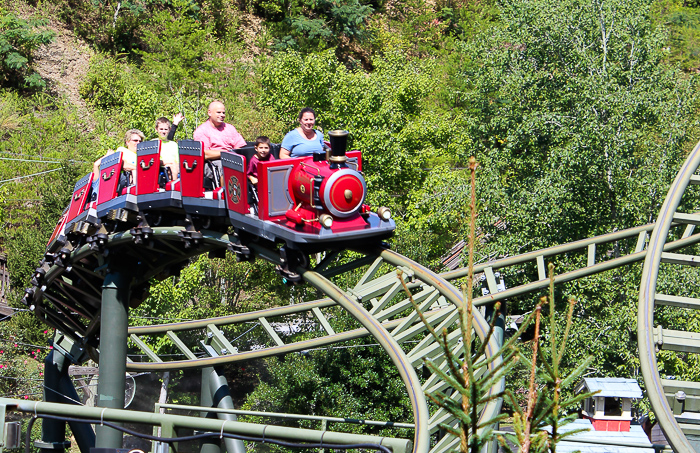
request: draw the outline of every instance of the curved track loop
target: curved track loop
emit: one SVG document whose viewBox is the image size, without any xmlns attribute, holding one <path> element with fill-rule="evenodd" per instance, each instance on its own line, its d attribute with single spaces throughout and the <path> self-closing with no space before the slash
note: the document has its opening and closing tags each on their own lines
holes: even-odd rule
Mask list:
<svg viewBox="0 0 700 453">
<path fill-rule="evenodd" d="M 159 371 L 209 366 L 302 351 L 371 335 L 390 357 L 398 370 L 411 402 L 415 425 L 414 452 L 430 451 L 431 435 L 438 433 L 440 423 L 457 424 L 456 420 L 443 410 L 430 411 L 424 395 L 425 390 L 450 392 L 455 399 L 461 395 L 446 385 L 435 375 L 428 376 L 421 385 L 415 369 L 421 367 L 423 357 L 430 357 L 446 369 L 442 352 L 414 311 L 397 273 L 399 269 L 408 288 L 434 328 L 450 330 L 449 340 L 455 351 L 461 351 L 456 307 L 463 304 L 461 295 L 449 282 L 420 265 L 392 251 L 381 248 L 354 252 L 354 257 L 340 260 L 341 264 L 332 267 L 335 256 L 331 254 L 313 269 L 296 269 L 305 281 L 329 298 L 254 312 L 197 321 L 129 328 L 132 349 L 140 350 L 144 361 L 127 363 L 127 369 L 133 371 Z M 35 276 L 40 284 L 32 299 L 35 311 L 40 318 L 69 336 L 79 344 L 97 352 L 100 320 L 99 312 L 102 281 L 115 260 L 135 263 L 133 288 L 141 288 L 152 278 L 163 278 L 179 269 L 190 257 L 203 253 L 224 251 L 236 244 L 236 238 L 205 230 L 197 243 L 184 247 L 181 227 L 154 228 L 150 239 L 135 244 L 133 234 L 125 232 L 115 234 L 99 247 L 84 244 L 43 266 L 44 272 Z M 253 322 L 265 331 L 268 341 L 245 350 L 245 346 L 227 338 L 227 327 Z M 295 340 L 293 335 L 284 336 L 275 329 L 279 321 L 301 320 L 313 320 L 317 328 L 311 339 Z M 149 340 L 164 336 L 181 352 L 181 360 L 160 356 L 148 346 Z M 357 321 L 357 327 L 342 331 L 332 325 L 338 305 Z M 253 254 L 280 265 L 279 252 L 254 243 L 248 244 Z M 489 330 L 487 321 L 477 312 L 474 323 L 477 335 L 483 339 Z M 482 411 L 482 420 L 495 416 L 500 410 L 501 400 L 493 400 Z M 346 291 L 330 280 L 341 275 L 346 286 L 349 272 L 360 278 Z M 433 451 L 446 451 L 459 440 L 446 435 L 433 447 Z M 499 349 L 493 336 L 487 347 L 488 358 Z M 501 380 L 489 392 L 500 392 L 505 384 Z M 412 342 L 416 344 L 407 352 L 403 351 Z M 193 338 L 203 340 L 201 348 Z M 498 358 L 490 366 L 498 366 Z"/>
<path fill-rule="evenodd" d="M 695 250 L 695 255 L 668 253 L 668 242 L 671 236 L 669 231 L 673 221 L 689 224 L 683 237 L 689 237 L 696 225 L 700 224 L 700 215 L 684 213 L 678 211 L 682 199 L 688 190 L 688 186 L 700 184 L 700 176 L 695 174 L 700 164 L 700 142 L 690 154 L 673 183 L 663 204 L 649 242 L 648 251 L 644 265 L 640 287 L 638 314 L 638 337 L 641 366 L 648 396 L 657 419 L 674 451 L 680 453 L 696 452 L 683 430 L 696 431 L 700 421 L 697 402 L 700 392 L 697 383 L 663 380 L 659 373 L 656 351 L 660 348 L 683 353 L 700 353 L 700 335 L 695 332 L 680 331 L 654 328 L 654 319 L 655 307 L 664 305 L 690 309 L 700 309 L 700 299 L 657 292 L 657 286 L 662 265 L 667 263 L 675 268 L 679 266 L 697 266 L 700 259 Z"/>
</svg>

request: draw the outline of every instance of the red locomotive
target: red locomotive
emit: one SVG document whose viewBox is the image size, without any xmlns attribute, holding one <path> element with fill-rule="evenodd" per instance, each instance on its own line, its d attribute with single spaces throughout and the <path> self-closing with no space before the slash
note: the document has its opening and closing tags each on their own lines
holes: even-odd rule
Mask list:
<svg viewBox="0 0 700 453">
<path fill-rule="evenodd" d="M 99 189 L 96 197 L 91 193 L 92 173 L 77 181 L 70 204 L 49 241 L 49 251 L 56 252 L 68 238 L 74 241 L 95 239 L 90 235 L 105 226 L 108 232 L 131 228 L 136 235 L 156 225 L 185 226 L 188 232 L 203 228 L 225 230 L 231 225 L 243 243 L 249 240 L 264 241 L 283 244 L 282 253 L 301 255 L 327 250 L 367 245 L 369 240 L 379 242 L 393 234 L 395 227 L 389 209 L 382 207 L 373 213 L 365 202 L 367 188 L 362 172 L 362 157 L 359 151 L 346 152 L 347 131 L 331 131 L 329 155 L 258 162 L 258 188 L 252 188 L 246 176 L 247 161 L 254 155 L 252 145 L 221 155 L 223 173 L 213 190 L 204 190 L 204 168 L 207 164 L 200 141 L 184 140 L 179 142 L 179 178 L 163 183 L 160 161 L 160 140 L 155 140 L 138 144 L 136 178 L 132 185 L 120 184 L 122 169 L 121 153 L 115 153 L 101 159 Z M 273 155 L 279 152 L 279 146 L 273 146 Z M 183 233 L 183 239 L 188 240 L 188 233 Z"/>
</svg>

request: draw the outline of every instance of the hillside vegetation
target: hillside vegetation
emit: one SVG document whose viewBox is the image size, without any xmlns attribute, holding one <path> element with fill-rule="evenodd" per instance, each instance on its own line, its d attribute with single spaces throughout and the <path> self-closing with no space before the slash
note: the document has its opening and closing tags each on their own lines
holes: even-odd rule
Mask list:
<svg viewBox="0 0 700 453">
<path fill-rule="evenodd" d="M 480 163 L 477 179 L 479 244 L 476 261 L 513 255 L 654 221 L 672 178 L 699 135 L 700 2 L 669 0 L 431 0 L 63 0 L 49 1 L 0 0 L 0 246 L 8 256 L 15 307 L 76 182 L 107 149 L 119 147 L 126 129 L 137 128 L 153 139 L 155 118 L 183 112 L 186 117 L 175 138 L 187 138 L 205 118 L 208 102 L 218 98 L 227 104 L 228 118 L 248 141 L 265 134 L 277 143 L 295 124 L 296 113 L 305 106 L 316 108 L 321 129 L 349 129 L 352 147 L 363 151 L 370 204 L 390 206 L 399 227 L 392 247 L 412 259 L 441 271 L 440 257 L 466 236 L 469 186 L 465 165 L 472 154 Z M 271 360 L 260 367 L 268 382 L 253 389 L 246 405 L 275 411 L 322 414 L 339 407 L 371 419 L 410 417 L 405 398 L 396 388 L 382 390 L 388 376 L 396 376 L 388 359 L 365 347 Z M 155 285 L 148 300 L 133 312 L 135 325 L 154 321 L 149 318 L 197 318 L 284 304 L 299 294 L 283 286 L 266 263 L 245 264 L 201 257 L 176 278 Z M 587 352 L 595 355 L 590 375 L 639 377 L 636 353 L 636 305 L 639 265 L 562 286 L 560 300 L 577 299 L 569 353 L 562 366 L 573 368 Z M 84 74 L 53 66 L 51 73 L 68 84 L 62 85 L 37 73 L 38 60 L 58 39 L 70 35 L 90 61 Z M 52 335 L 23 311 L 0 325 L 1 340 L 43 346 Z M 39 376 L 23 362 L 30 350 L 19 346 L 0 353 L 0 363 L 16 371 L 16 376 Z M 663 364 L 666 373 L 687 380 L 700 380 L 700 362 L 690 356 L 686 362 Z M 39 397 L 31 380 L 0 380 L 0 394 Z M 510 314 L 532 311 L 536 297 L 509 301 Z M 507 286 L 515 286 L 526 274 L 505 275 Z M 510 386 L 522 386 L 522 376 L 513 376 Z M 575 263 L 560 262 L 558 272 Z M 690 277 L 680 274 L 675 285 Z"/>
</svg>

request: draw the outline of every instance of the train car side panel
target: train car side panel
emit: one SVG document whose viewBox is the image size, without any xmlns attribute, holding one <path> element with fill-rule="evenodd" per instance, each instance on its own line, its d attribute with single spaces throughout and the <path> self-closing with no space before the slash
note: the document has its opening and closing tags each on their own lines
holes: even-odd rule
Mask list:
<svg viewBox="0 0 700 453">
<path fill-rule="evenodd" d="M 226 205 L 229 210 L 242 214 L 247 214 L 249 209 L 247 194 L 248 196 L 248 181 L 246 175 L 246 163 L 245 156 L 233 153 L 221 153 L 221 160 L 224 176 L 224 185 L 226 200 Z"/>
<path fill-rule="evenodd" d="M 92 172 L 82 178 L 76 183 L 68 210 L 67 221 L 71 221 L 80 214 L 84 210 L 88 197 L 90 194 L 90 190 L 93 179 L 93 174 Z"/>
<path fill-rule="evenodd" d="M 178 142 L 180 166 L 180 182 L 181 192 L 183 197 L 195 197 L 200 198 L 204 196 L 203 181 L 203 171 L 205 162 L 204 157 L 203 146 L 201 142 L 192 140 L 182 140 Z"/>
<path fill-rule="evenodd" d="M 122 164 L 122 152 L 116 152 L 102 158 L 100 165 L 100 176 L 97 205 L 113 200 L 118 195 L 117 190 L 121 174 Z"/>
<path fill-rule="evenodd" d="M 278 160 L 259 163 L 259 171 L 258 194 L 260 202 L 259 205 L 259 217 L 263 220 L 278 220 L 285 219 L 285 213 L 290 209 L 294 207 L 294 200 L 290 197 L 289 182 L 289 177 L 297 159 L 288 159 L 286 160 Z"/>
<path fill-rule="evenodd" d="M 158 188 L 158 181 L 160 170 L 160 154 L 161 140 L 152 140 L 143 143 L 139 143 L 137 147 L 137 195 L 150 194 L 156 192 Z"/>
</svg>

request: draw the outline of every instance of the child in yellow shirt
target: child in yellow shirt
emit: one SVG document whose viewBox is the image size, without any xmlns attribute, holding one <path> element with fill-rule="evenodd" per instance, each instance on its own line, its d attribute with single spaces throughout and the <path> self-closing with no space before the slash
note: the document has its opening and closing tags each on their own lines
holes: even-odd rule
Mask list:
<svg viewBox="0 0 700 453">
<path fill-rule="evenodd" d="M 168 137 L 175 134 L 170 134 L 172 126 L 171 122 L 166 117 L 161 117 L 156 120 L 155 127 L 158 138 L 162 141 L 160 156 L 162 165 L 170 170 L 171 179 L 177 179 L 179 172 L 179 155 L 177 142 Z M 176 126 L 184 116 L 179 112 L 174 119 Z"/>
</svg>

